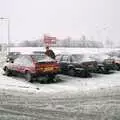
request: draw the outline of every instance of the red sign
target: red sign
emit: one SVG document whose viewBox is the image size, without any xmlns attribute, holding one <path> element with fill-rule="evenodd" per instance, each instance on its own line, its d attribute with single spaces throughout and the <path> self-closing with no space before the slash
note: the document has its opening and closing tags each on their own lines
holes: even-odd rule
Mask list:
<svg viewBox="0 0 120 120">
<path fill-rule="evenodd" d="M 47 44 L 55 44 L 56 42 L 56 37 L 52 37 L 47 35 L 44 35 L 44 43 Z"/>
</svg>

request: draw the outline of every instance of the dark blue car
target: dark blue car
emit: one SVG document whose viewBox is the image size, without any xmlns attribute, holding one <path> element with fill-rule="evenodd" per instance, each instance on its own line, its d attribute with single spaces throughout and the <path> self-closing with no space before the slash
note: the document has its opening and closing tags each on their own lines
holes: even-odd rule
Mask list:
<svg viewBox="0 0 120 120">
<path fill-rule="evenodd" d="M 94 72 L 96 70 L 97 66 L 97 62 L 95 61 L 94 61 L 86 56 L 82 54 L 62 54 L 60 55 L 56 55 L 56 59 L 59 64 L 60 64 L 61 72 L 62 73 L 67 74 L 72 76 L 76 76 L 85 77 L 91 76 L 91 72 Z"/>
</svg>

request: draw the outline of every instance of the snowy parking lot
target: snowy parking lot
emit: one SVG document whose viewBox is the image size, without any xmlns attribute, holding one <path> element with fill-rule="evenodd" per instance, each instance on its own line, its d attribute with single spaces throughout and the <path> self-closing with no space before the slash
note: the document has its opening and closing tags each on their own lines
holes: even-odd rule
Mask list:
<svg viewBox="0 0 120 120">
<path fill-rule="evenodd" d="M 50 90 L 52 92 L 71 91 L 79 91 L 95 89 L 107 87 L 110 87 L 120 85 L 119 81 L 120 77 L 119 76 L 120 72 L 118 71 L 114 71 L 110 74 L 97 74 L 93 73 L 92 78 L 88 78 L 72 77 L 65 75 L 58 75 L 58 76 L 60 79 L 61 80 L 57 82 L 52 84 L 40 84 L 39 82 L 29 83 L 23 78 L 15 76 L 9 77 L 5 76 L 3 71 L 2 69 L 5 62 L 5 56 L 4 52 L 3 55 L 1 52 L 0 57 L 1 55 L 0 64 L 0 77 L 1 79 L 0 86 L 7 89 L 9 88 L 12 89 L 25 89 L 34 90 L 38 89 L 41 91 L 48 92 L 49 94 Z M 99 51 L 101 53 L 113 50 L 114 49 L 108 49 L 102 48 L 104 49 L 87 48 L 89 49 L 81 48 L 54 48 L 55 53 L 59 53 L 65 51 L 63 52 L 69 53 L 67 52 L 72 51 L 72 53 L 77 53 L 85 51 L 83 52 L 85 53 L 95 53 Z M 15 48 L 11 48 L 11 51 L 16 51 L 27 52 L 28 50 L 28 49 L 31 51 L 29 52 L 36 51 L 40 51 L 40 50 L 44 51 L 44 49 L 43 47 L 39 48 L 22 48 L 17 47 Z M 6 87 L 3 86 L 5 85 Z"/>
<path fill-rule="evenodd" d="M 2 65 L 1 64 L 0 75 L 0 120 L 119 120 L 120 118 L 120 114 L 119 116 L 120 110 L 120 71 L 114 71 L 109 74 L 99 74 L 93 73 L 91 78 L 69 77 L 71 76 L 63 75 L 60 74 L 56 77 L 60 78 L 60 80 L 50 84 L 42 84 L 38 81 L 32 83 L 25 81 L 26 80 L 22 77 L 16 76 L 11 76 L 9 77 L 5 75 L 2 69 Z"/>
<path fill-rule="evenodd" d="M 1 69 L 0 79 L 1 77 L 0 84 L 0 98 L 1 102 L 0 107 L 0 119 L 3 120 L 24 120 L 22 119 L 29 120 L 74 120 L 88 120 L 86 119 L 93 120 L 115 120 L 113 119 L 119 120 L 120 116 L 119 117 L 120 107 L 119 101 L 120 97 L 120 72 L 116 71 L 110 74 L 93 74 L 93 78 L 86 78 L 72 77 L 65 75 L 58 75 L 60 79 L 62 80 L 55 83 L 47 84 L 40 84 L 39 82 L 29 83 L 24 80 L 24 78 L 16 77 L 18 76 L 13 77 L 9 77 L 4 75 Z"/>
</svg>

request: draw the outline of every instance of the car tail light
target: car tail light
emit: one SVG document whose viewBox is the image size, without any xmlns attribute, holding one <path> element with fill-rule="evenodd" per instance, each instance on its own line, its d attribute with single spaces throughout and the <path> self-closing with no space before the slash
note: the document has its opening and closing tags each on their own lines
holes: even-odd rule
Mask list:
<svg viewBox="0 0 120 120">
<path fill-rule="evenodd" d="M 41 64 L 36 63 L 35 65 L 35 69 L 38 70 L 42 71 L 43 69 L 44 71 L 44 66 L 39 65 Z"/>
</svg>

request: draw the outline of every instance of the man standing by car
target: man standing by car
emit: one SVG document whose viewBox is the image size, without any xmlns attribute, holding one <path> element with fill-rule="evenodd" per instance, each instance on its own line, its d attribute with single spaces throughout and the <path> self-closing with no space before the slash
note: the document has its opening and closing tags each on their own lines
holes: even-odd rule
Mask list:
<svg viewBox="0 0 120 120">
<path fill-rule="evenodd" d="M 53 50 L 49 49 L 49 46 L 46 46 L 46 50 L 45 54 L 53 59 L 55 59 L 55 52 L 54 54 Z"/>
</svg>

